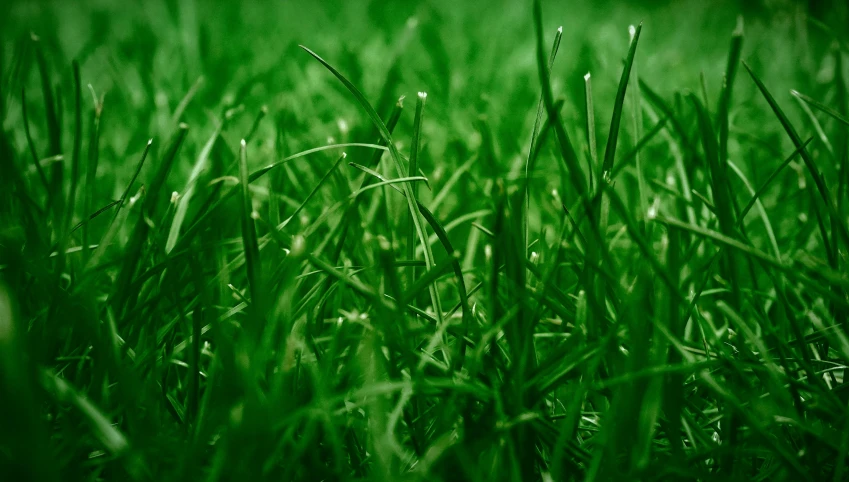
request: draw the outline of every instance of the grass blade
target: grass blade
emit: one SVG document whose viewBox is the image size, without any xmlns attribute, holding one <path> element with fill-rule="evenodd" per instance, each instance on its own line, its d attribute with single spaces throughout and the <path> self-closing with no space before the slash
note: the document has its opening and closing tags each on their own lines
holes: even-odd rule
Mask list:
<svg viewBox="0 0 849 482">
<path fill-rule="evenodd" d="M 24 87 L 21 92 L 21 97 L 22 117 L 26 139 L 30 152 L 34 166 L 45 189 L 49 189 L 49 183 L 40 162 L 32 136 L 31 137 L 30 125 L 28 117 L 26 94 L 26 88 Z"/>
<path fill-rule="evenodd" d="M 554 128 L 560 150 L 560 155 L 566 165 L 571 183 L 578 196 L 585 196 L 588 191 L 587 184 L 572 143 L 561 122 L 559 112 L 556 108 L 553 97 L 545 53 L 542 29 L 542 14 L 540 0 L 534 0 L 534 17 L 536 33 L 536 45 L 538 74 L 542 85 L 542 93 L 549 123 Z"/>
<path fill-rule="evenodd" d="M 642 23 L 635 30 L 630 45 L 615 98 L 609 133 L 605 150 L 602 167 L 602 176 L 606 179 L 613 167 L 623 109 L 624 102 L 629 82 L 631 70 L 634 62 L 637 46 L 642 28 Z"/>
<path fill-rule="evenodd" d="M 354 97 L 373 123 L 377 128 L 381 138 L 386 145 L 394 162 L 399 177 L 404 177 L 400 152 L 393 142 L 389 131 L 374 109 L 365 98 L 361 92 L 333 67 L 318 55 L 304 46 L 299 46 L 316 59 L 338 79 Z M 403 185 L 409 210 L 411 212 L 413 221 L 420 242 L 427 247 L 427 237 L 419 217 L 419 213 L 415 204 L 416 200 L 410 183 Z M 426 248 L 425 253 L 425 260 L 427 271 L 435 265 Z M 433 305 L 435 309 L 440 306 L 434 290 L 431 290 Z M 441 318 L 441 310 L 437 310 L 437 315 Z"/>
<path fill-rule="evenodd" d="M 732 34 L 731 45 L 728 57 L 726 70 L 724 75 L 719 103 L 717 113 L 719 132 L 719 154 L 721 162 L 725 162 L 728 158 L 729 113 L 734 83 L 743 45 L 744 29 L 743 16 L 737 18 L 737 26 Z"/>
<path fill-rule="evenodd" d="M 838 212 L 822 176 L 815 164 L 813 158 L 803 146 L 802 140 L 789 120 L 774 98 L 762 82 L 745 62 L 742 63 L 776 116 L 787 134 L 797 149 L 801 148 L 800 154 L 807 168 L 828 211 L 833 227 L 837 229 L 837 233 L 845 245 L 849 248 L 849 229 Z"/>
<path fill-rule="evenodd" d="M 545 101 L 542 93 L 539 99 L 532 133 L 531 140 L 525 165 L 525 189 L 524 226 L 524 235 L 527 251 L 527 245 L 530 236 L 528 222 L 528 218 L 530 210 L 530 188 L 529 184 L 530 174 L 530 165 L 535 151 L 539 133 L 540 125 L 544 113 Z M 559 27 L 556 34 L 549 56 L 546 75 L 550 75 L 551 70 L 558 51 L 562 36 L 562 27 Z"/>
<path fill-rule="evenodd" d="M 223 126 L 219 126 L 215 130 L 210 138 L 203 147 L 192 170 L 182 195 L 178 203 L 176 212 L 170 228 L 164 251 L 169 254 L 174 248 L 180 234 L 181 227 L 187 213 L 189 205 L 200 177 L 207 167 L 208 161 L 213 148 L 220 135 Z"/>
<path fill-rule="evenodd" d="M 150 227 L 146 221 L 145 217 L 154 210 L 160 199 L 160 193 L 168 176 L 189 129 L 188 125 L 180 124 L 160 162 L 149 185 L 142 203 L 141 212 L 135 226 L 132 230 L 128 244 L 125 248 L 127 254 L 116 281 L 116 291 L 110 299 L 116 313 L 122 313 L 125 308 L 134 304 L 131 292 L 133 278 L 136 272 L 144 246 L 147 240 Z M 142 159 L 144 159 L 151 143 L 149 142 Z M 141 169 L 142 160 L 137 170 Z M 127 188 L 128 193 L 132 183 Z M 122 199 L 126 199 L 126 192 Z"/>
<path fill-rule="evenodd" d="M 246 142 L 243 138 L 240 145 L 239 165 L 241 201 L 240 206 L 242 239 L 252 305 L 257 316 L 261 318 L 264 312 L 262 289 L 262 275 L 260 258 L 251 197 L 249 185 L 249 172 L 247 164 L 247 147 Z"/>
<path fill-rule="evenodd" d="M 36 59 L 40 76 L 43 95 L 49 140 L 49 147 L 48 156 L 57 156 L 62 154 L 61 139 L 61 126 L 57 109 L 57 104 L 51 84 L 46 57 L 40 39 L 33 34 L 32 40 L 35 47 Z M 54 223 L 60 231 L 61 216 L 65 213 L 62 205 L 63 163 L 57 162 L 51 164 L 50 186 L 48 190 L 48 205 L 52 210 Z"/>
<path fill-rule="evenodd" d="M 831 108 L 810 97 L 795 90 L 791 90 L 791 94 L 818 110 L 828 115 L 842 124 L 849 126 L 849 120 L 838 112 Z"/>
<path fill-rule="evenodd" d="M 422 120 L 424 107 L 427 96 L 426 92 L 419 92 L 416 105 L 413 132 L 408 170 L 408 177 L 415 177 L 418 173 L 418 157 L 420 148 L 421 138 Z M 413 217 L 414 218 L 418 216 L 418 212 L 410 212 L 407 227 L 406 245 L 407 260 L 414 260 L 416 251 L 416 229 Z M 407 288 L 409 289 L 415 283 L 415 267 L 412 266 L 407 268 Z M 418 184 L 411 184 L 412 195 L 417 199 L 418 191 Z"/>
<path fill-rule="evenodd" d="M 84 195 L 83 212 L 87 214 L 92 211 L 94 188 L 99 161 L 100 135 L 100 127 L 103 108 L 103 98 L 98 99 L 89 83 L 89 88 L 92 89 L 92 93 L 94 102 L 94 112 L 92 117 L 91 130 L 89 140 L 87 162 L 86 166 Z M 84 218 L 83 223 L 82 245 L 84 252 L 84 261 L 88 260 L 89 232 L 89 224 Z"/>
</svg>

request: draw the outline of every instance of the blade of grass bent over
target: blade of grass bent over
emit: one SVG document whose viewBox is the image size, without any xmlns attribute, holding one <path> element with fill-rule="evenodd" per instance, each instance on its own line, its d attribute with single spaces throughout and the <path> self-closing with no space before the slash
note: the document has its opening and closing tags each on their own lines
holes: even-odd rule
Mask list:
<svg viewBox="0 0 849 482">
<path fill-rule="evenodd" d="M 357 88 L 332 66 L 322 58 L 305 46 L 299 46 L 312 56 L 334 75 L 348 90 L 355 98 L 377 128 L 381 138 L 385 143 L 393 160 L 399 177 L 404 177 L 401 156 L 393 141 L 389 131 L 374 109 Z M 424 246 L 427 242 L 427 238 L 420 220 L 415 198 L 410 183 L 405 183 L 403 187 L 408 205 L 419 240 Z M 425 257 L 426 269 L 430 270 L 434 264 L 430 254 L 425 249 Z M 435 309 L 439 306 L 434 290 L 431 289 L 432 303 Z M 442 312 L 436 311 L 441 323 Z"/>
<path fill-rule="evenodd" d="M 838 112 L 831 108 L 810 97 L 795 90 L 791 90 L 791 94 L 805 102 L 805 103 L 830 116 L 841 123 L 849 126 L 849 120 Z"/>
</svg>

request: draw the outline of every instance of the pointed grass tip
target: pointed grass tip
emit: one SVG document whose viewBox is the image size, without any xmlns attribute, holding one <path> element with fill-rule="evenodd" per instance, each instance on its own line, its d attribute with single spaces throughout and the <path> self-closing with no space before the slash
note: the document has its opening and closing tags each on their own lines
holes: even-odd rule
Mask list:
<svg viewBox="0 0 849 482">
<path fill-rule="evenodd" d="M 591 78 L 591 72 L 590 74 L 589 72 L 585 74 L 584 77 L 585 82 L 589 81 Z"/>
<path fill-rule="evenodd" d="M 563 30 L 563 27 L 561 26 L 559 26 L 557 30 L 559 34 L 562 34 Z"/>
</svg>

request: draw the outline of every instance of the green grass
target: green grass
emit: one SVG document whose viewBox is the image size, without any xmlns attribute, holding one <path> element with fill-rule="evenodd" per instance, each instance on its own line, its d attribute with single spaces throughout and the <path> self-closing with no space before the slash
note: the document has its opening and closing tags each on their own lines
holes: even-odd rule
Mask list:
<svg viewBox="0 0 849 482">
<path fill-rule="evenodd" d="M 846 7 L 792 2 L 643 2 L 632 5 L 500 1 L 485 8 L 474 2 L 300 2 L 161 0 L 137 5 L 114 1 L 8 2 L 0 36 L 0 480 L 304 480 L 642 480 L 849 481 L 849 335 L 846 324 L 849 311 L 849 122 Z"/>
</svg>

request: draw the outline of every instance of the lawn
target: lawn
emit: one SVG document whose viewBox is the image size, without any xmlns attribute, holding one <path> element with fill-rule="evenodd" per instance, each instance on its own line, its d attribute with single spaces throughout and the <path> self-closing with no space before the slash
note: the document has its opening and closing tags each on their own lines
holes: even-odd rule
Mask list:
<svg viewBox="0 0 849 482">
<path fill-rule="evenodd" d="M 849 8 L 840 1 L 745 0 L 615 2 L 329 0 L 151 0 L 7 0 L 0 24 L 0 479 L 4 481 L 568 481 L 672 480 L 849 481 L 849 326 L 849 67 Z"/>
</svg>

